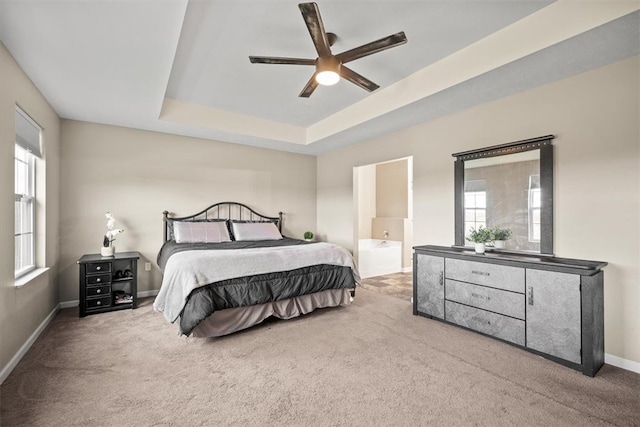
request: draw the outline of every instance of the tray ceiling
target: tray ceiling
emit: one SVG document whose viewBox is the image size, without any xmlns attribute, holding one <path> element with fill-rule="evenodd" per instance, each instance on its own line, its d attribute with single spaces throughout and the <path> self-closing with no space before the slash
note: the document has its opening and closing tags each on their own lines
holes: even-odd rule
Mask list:
<svg viewBox="0 0 640 427">
<path fill-rule="evenodd" d="M 640 53 L 639 1 L 433 1 L 317 1 L 326 29 L 339 35 L 332 51 L 338 53 L 400 31 L 405 31 L 409 43 L 350 63 L 350 68 L 382 86 L 371 94 L 346 81 L 317 89 L 309 99 L 297 96 L 313 72 L 312 66 L 250 64 L 248 55 L 315 58 L 315 51 L 296 2 L 290 1 L 49 1 L 32 2 L 0 1 L 0 39 L 61 117 L 311 154 L 317 154 L 409 126 L 614 62 Z"/>
</svg>

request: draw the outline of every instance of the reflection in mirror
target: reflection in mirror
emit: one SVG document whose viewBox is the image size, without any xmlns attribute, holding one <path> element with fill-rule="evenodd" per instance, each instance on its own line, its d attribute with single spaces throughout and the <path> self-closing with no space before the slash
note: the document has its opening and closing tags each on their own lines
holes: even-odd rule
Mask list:
<svg viewBox="0 0 640 427">
<path fill-rule="evenodd" d="M 533 252 L 548 255 L 553 255 L 553 167 L 552 134 L 542 137 L 453 154 L 456 158 L 455 167 L 455 246 L 472 245 L 466 239 L 471 229 L 499 227 L 509 229 L 511 233 L 504 246 L 505 250 Z"/>
<path fill-rule="evenodd" d="M 499 227 L 511 229 L 511 236 L 505 243 L 506 249 L 540 252 L 540 209 L 541 199 L 539 150 L 534 150 L 504 156 L 484 158 L 466 161 L 464 165 L 464 222 L 465 238 L 472 227 L 477 229 L 481 226 L 485 228 Z M 473 245 L 467 241 L 467 245 Z"/>
</svg>

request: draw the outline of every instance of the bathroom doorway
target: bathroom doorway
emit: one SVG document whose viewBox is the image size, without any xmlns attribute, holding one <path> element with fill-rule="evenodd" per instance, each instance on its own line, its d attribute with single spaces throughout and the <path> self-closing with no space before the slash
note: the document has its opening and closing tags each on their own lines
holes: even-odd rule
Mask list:
<svg viewBox="0 0 640 427">
<path fill-rule="evenodd" d="M 385 288 L 384 293 L 407 293 L 405 287 L 410 286 L 412 267 L 413 203 L 413 156 L 378 163 L 354 167 L 353 193 L 354 197 L 354 252 L 361 276 L 367 283 L 371 282 L 376 287 Z"/>
</svg>

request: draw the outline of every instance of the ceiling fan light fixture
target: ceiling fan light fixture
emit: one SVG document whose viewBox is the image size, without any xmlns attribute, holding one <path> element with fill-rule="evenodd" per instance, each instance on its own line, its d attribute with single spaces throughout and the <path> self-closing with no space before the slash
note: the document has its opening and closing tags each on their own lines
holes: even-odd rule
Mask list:
<svg viewBox="0 0 640 427">
<path fill-rule="evenodd" d="M 326 86 L 330 86 L 335 84 L 341 79 L 338 73 L 334 71 L 323 71 L 316 74 L 316 81 L 320 84 Z"/>
<path fill-rule="evenodd" d="M 340 79 L 340 62 L 334 55 L 329 57 L 319 57 L 316 62 L 316 76 L 315 78 L 318 84 L 328 86 L 336 84 Z"/>
</svg>

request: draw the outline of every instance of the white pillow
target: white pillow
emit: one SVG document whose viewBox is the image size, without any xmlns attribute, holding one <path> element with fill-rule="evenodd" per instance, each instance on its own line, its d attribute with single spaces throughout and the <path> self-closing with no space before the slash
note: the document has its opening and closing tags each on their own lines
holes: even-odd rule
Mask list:
<svg viewBox="0 0 640 427">
<path fill-rule="evenodd" d="M 176 243 L 212 243 L 229 242 L 231 241 L 225 221 L 217 222 L 202 222 L 176 221 L 174 224 L 174 232 Z"/>
<path fill-rule="evenodd" d="M 276 226 L 274 222 L 232 222 L 232 231 L 236 241 L 246 241 L 269 240 L 281 240 L 283 237 Z"/>
</svg>

